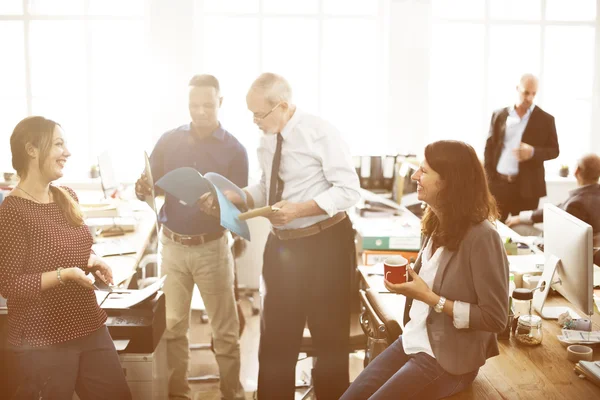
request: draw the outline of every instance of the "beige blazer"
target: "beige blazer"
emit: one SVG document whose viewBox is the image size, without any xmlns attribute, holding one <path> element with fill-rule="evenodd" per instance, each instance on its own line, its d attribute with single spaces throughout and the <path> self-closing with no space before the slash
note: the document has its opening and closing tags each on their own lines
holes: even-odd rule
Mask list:
<svg viewBox="0 0 600 400">
<path fill-rule="evenodd" d="M 487 220 L 471 227 L 455 252 L 443 248 L 432 289 L 435 293 L 450 300 L 470 303 L 469 329 L 458 329 L 453 326 L 453 318 L 444 313 L 437 313 L 430 307 L 427 324 L 429 338 L 435 358 L 447 373 L 458 375 L 471 372 L 485 364 L 486 359 L 499 354 L 496 334 L 503 331 L 507 325 L 509 302 L 508 288 L 509 278 L 509 264 L 502 241 L 493 224 Z M 409 318 L 409 311 L 412 305 L 412 299 L 407 298 L 404 314 L 405 325 Z M 413 268 L 417 273 L 421 268 L 422 249 Z M 421 248 L 426 249 L 428 237 Z"/>
</svg>

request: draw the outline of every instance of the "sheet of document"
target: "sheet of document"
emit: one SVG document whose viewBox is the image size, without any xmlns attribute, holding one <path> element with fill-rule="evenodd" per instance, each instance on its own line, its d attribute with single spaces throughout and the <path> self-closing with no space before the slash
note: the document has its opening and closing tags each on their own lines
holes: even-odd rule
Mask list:
<svg viewBox="0 0 600 400">
<path fill-rule="evenodd" d="M 147 299 L 159 290 L 163 285 L 167 275 L 164 275 L 161 279 L 145 288 L 140 290 L 120 291 L 116 290 L 110 293 L 110 294 L 101 305 L 101 308 L 108 309 L 127 309 Z"/>
<path fill-rule="evenodd" d="M 154 180 L 152 174 L 150 162 L 147 152 L 144 152 L 145 160 L 145 175 L 151 188 L 151 196 L 145 196 L 145 201 L 150 207 L 153 211 L 155 215 L 156 219 L 156 229 L 157 239 L 159 236 L 159 228 L 158 211 L 156 205 L 155 199 L 156 195 L 154 185 Z"/>
</svg>

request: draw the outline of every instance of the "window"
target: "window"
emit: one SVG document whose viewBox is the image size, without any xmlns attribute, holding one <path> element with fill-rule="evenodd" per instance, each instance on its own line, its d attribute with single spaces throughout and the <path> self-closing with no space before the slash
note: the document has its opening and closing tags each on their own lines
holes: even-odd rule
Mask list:
<svg viewBox="0 0 600 400">
<path fill-rule="evenodd" d="M 23 21 L 0 21 L 0 37 L 5 38 L 11 38 L 14 40 L 0 40 L 0 52 L 3 60 L 0 64 L 0 106 L 1 111 L 0 114 L 0 138 L 4 142 L 0 146 L 0 171 L 12 171 L 11 158 L 10 149 L 8 145 L 8 139 L 14 127 L 19 120 L 19 116 L 26 116 L 27 108 L 25 78 L 24 36 L 23 25 Z M 18 11 L 15 7 L 13 11 Z"/>
<path fill-rule="evenodd" d="M 143 114 L 148 112 L 143 93 L 145 49 L 144 14 L 146 0 L 16 0 L 2 0 L 0 4 L 0 50 L 4 60 L 0 65 L 0 106 L 3 111 L 0 115 L 0 171 L 12 170 L 8 137 L 17 122 L 27 115 L 41 115 L 57 121 L 63 127 L 72 156 L 65 168 L 65 176 L 76 179 L 85 178 L 97 155 L 105 149 L 111 148 L 116 168 L 125 172 L 118 178 L 131 180 L 140 170 L 129 172 L 123 168 L 128 160 L 126 156 L 135 146 L 141 149 L 153 138 L 145 132 L 148 120 Z M 139 164 L 144 165 L 140 154 Z"/>
<path fill-rule="evenodd" d="M 341 131 L 353 151 L 357 153 L 385 148 L 384 98 L 381 94 L 386 68 L 384 64 L 384 39 L 382 2 L 369 0 L 309 0 L 305 1 L 281 0 L 242 1 L 238 0 L 197 0 L 195 16 L 195 36 L 201 45 L 195 47 L 195 71 L 213 74 L 220 80 L 224 99 L 220 117 L 224 124 L 247 147 L 251 164 L 251 174 L 256 178 L 257 166 L 255 152 L 261 134 L 254 124 L 245 104 L 246 93 L 254 79 L 262 72 L 275 72 L 285 77 L 291 84 L 295 103 L 303 110 L 322 116 L 333 124 Z"/>
<path fill-rule="evenodd" d="M 492 110 L 511 105 L 516 99 L 515 89 L 519 76 L 528 71 L 540 77 L 540 86 L 535 103 L 555 116 L 561 152 L 559 158 L 548 163 L 550 173 L 556 171 L 559 163 L 574 164 L 577 158 L 589 150 L 592 142 L 592 105 L 594 80 L 599 78 L 595 64 L 596 10 L 597 0 L 568 1 L 564 0 L 432 0 L 433 18 L 433 37 L 431 50 L 430 121 L 430 140 L 450 137 L 470 142 L 482 156 Z M 450 123 L 457 129 L 454 133 L 446 131 Z"/>
</svg>

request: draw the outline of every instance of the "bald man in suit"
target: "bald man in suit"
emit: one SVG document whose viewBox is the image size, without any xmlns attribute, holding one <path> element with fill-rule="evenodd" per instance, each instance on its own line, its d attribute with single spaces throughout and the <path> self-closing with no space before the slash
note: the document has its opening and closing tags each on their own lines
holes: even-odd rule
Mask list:
<svg viewBox="0 0 600 400">
<path fill-rule="evenodd" d="M 530 74 L 524 74 L 516 88 L 518 96 L 516 105 L 496 110 L 492 115 L 489 133 L 485 148 L 484 163 L 489 182 L 490 190 L 498 202 L 502 222 L 510 215 L 518 215 L 520 211 L 537 209 L 540 198 L 546 195 L 544 162 L 558 157 L 559 147 L 554 117 L 537 106 L 533 104 L 538 88 L 538 79 Z"/>
</svg>

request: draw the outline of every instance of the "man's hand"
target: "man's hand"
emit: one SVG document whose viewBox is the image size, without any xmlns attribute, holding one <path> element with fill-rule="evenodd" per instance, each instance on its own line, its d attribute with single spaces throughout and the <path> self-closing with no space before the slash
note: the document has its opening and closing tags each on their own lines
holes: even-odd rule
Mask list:
<svg viewBox="0 0 600 400">
<path fill-rule="evenodd" d="M 91 254 L 88 260 L 87 269 L 100 279 L 107 284 L 114 284 L 113 280 L 112 269 L 106 264 L 102 258 L 94 254 Z"/>
<path fill-rule="evenodd" d="M 223 193 L 229 201 L 231 201 L 239 210 L 243 212 L 248 211 L 248 207 L 244 199 L 237 193 L 233 191 L 227 190 L 223 192 Z"/>
<path fill-rule="evenodd" d="M 405 296 L 425 303 L 431 305 L 437 304 L 436 295 L 427 285 L 421 277 L 407 264 L 407 270 L 412 280 L 408 282 L 399 284 L 394 284 L 384 279 L 384 286 L 391 292 L 401 294 Z"/>
<path fill-rule="evenodd" d="M 283 200 L 273 205 L 273 209 L 278 209 L 273 214 L 267 217 L 269 219 L 273 226 L 282 226 L 287 224 L 298 218 L 300 209 L 298 203 L 294 203 Z"/>
<path fill-rule="evenodd" d="M 210 192 L 206 192 L 208 193 L 203 194 L 198 201 L 199 206 L 201 211 L 205 213 L 214 217 L 219 218 L 220 216 L 220 209 L 219 204 L 216 198 Z"/>
<path fill-rule="evenodd" d="M 519 148 L 513 150 L 513 152 L 518 161 L 521 162 L 526 161 L 532 158 L 534 153 L 534 148 L 530 145 L 526 143 L 522 142 L 521 141 Z"/>
<path fill-rule="evenodd" d="M 516 225 L 518 225 L 522 223 L 519 216 L 509 216 L 505 222 L 505 223 L 508 227 L 512 227 Z"/>
<path fill-rule="evenodd" d="M 152 189 L 149 183 L 145 174 L 141 174 L 140 178 L 136 181 L 135 187 L 135 191 L 136 195 L 143 196 L 147 196 L 152 194 Z"/>
</svg>

